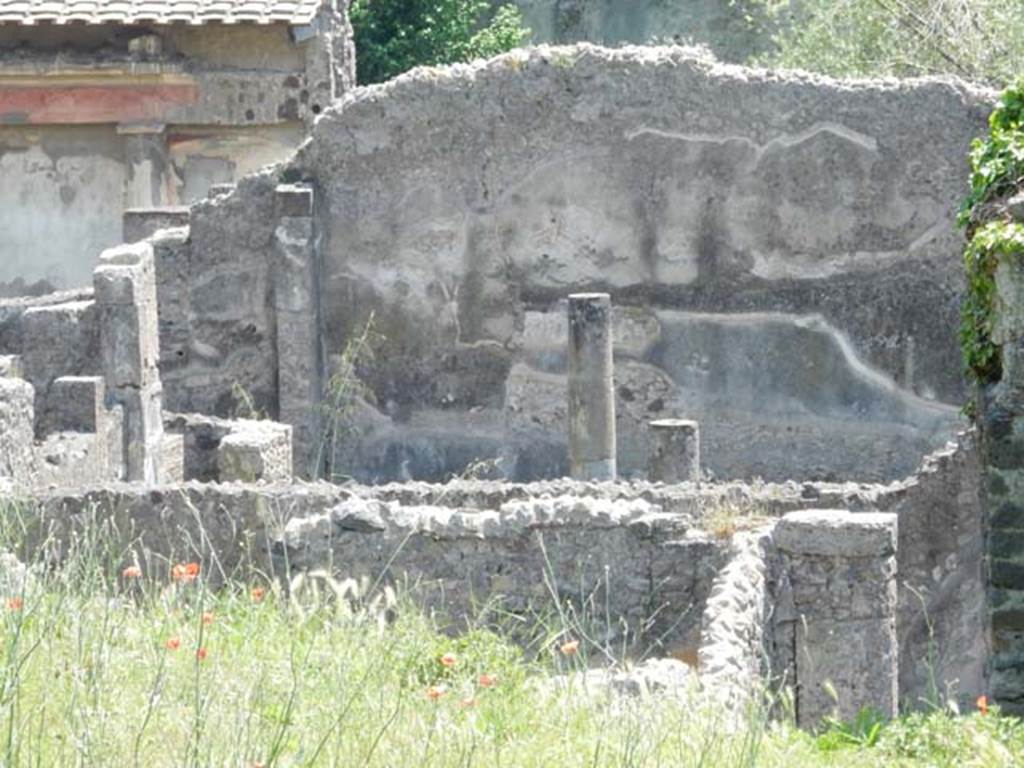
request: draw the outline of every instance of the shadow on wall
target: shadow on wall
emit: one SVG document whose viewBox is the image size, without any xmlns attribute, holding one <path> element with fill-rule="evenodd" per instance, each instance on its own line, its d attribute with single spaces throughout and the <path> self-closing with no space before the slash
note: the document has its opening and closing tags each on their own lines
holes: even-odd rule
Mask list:
<svg viewBox="0 0 1024 768">
<path fill-rule="evenodd" d="M 704 467 L 719 478 L 896 480 L 911 473 L 924 455 L 964 427 L 958 408 L 916 396 L 860 360 L 846 336 L 819 317 L 776 313 L 718 314 L 617 307 L 614 316 L 619 473 L 628 478 L 647 476 L 650 420 L 681 416 L 701 422 Z M 507 376 L 502 409 L 479 408 L 468 414 L 447 414 L 441 410 L 388 417 L 376 412 L 358 427 L 358 449 L 343 459 L 353 477 L 370 482 L 422 479 L 444 480 L 480 459 L 497 460 L 497 466 L 484 465 L 488 475 L 497 471 L 516 481 L 530 481 L 567 475 L 566 318 L 564 304 L 549 312 L 525 312 L 520 361 L 513 364 Z"/>
</svg>

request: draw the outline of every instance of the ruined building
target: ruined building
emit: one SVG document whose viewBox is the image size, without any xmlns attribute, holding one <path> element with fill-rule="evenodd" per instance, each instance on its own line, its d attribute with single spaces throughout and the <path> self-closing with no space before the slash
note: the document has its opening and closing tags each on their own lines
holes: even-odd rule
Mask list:
<svg viewBox="0 0 1024 768">
<path fill-rule="evenodd" d="M 354 64 L 345 6 L 332 0 L 259 0 L 247 3 L 126 0 L 122 2 L 68 0 L 48 3 L 0 0 L 0 227 L 0 296 L 73 287 L 88 282 L 98 251 L 124 240 L 123 215 L 126 210 L 185 206 L 205 196 L 213 184 L 229 182 L 287 156 L 301 140 L 315 116 L 353 85 Z"/>
<path fill-rule="evenodd" d="M 482 594 L 524 614 L 549 598 L 608 606 L 615 643 L 691 663 L 711 688 L 743 696 L 759 683 L 795 685 L 798 720 L 812 725 L 832 706 L 827 683 L 839 692 L 841 713 L 917 705 L 940 684 L 964 700 L 989 691 L 1009 707 L 1024 707 L 1015 619 L 1019 567 L 988 527 L 985 473 L 992 454 L 979 450 L 960 409 L 967 397 L 956 334 L 963 242 L 955 226 L 970 140 L 984 131 L 995 96 L 951 79 L 849 82 L 721 65 L 681 48 L 604 49 L 585 45 L 510 52 L 487 62 L 415 71 L 384 85 L 352 90 L 322 112 L 293 157 L 211 191 L 168 227 L 164 213 L 134 214 L 133 242 L 95 253 L 91 280 L 68 292 L 0 301 L 0 473 L 8 495 L 29 498 L 46 518 L 72 528 L 87 509 L 124 522 L 141 560 L 198 539 L 228 573 L 245 561 L 263 570 L 330 567 L 354 576 L 413 577 L 424 600 L 458 617 Z M 463 474 L 483 461 L 490 476 L 432 485 Z M 1020 453 L 1008 449 L 998 459 L 1015 472 Z M 587 339 L 604 345 L 600 355 L 578 355 Z M 590 431 L 578 431 L 581 407 L 591 408 Z M 584 312 L 578 293 L 605 294 Z M 583 333 L 567 317 L 604 323 Z M 289 483 L 297 475 L 339 482 Z M 1013 507 L 1001 521 L 1016 531 Z"/>
</svg>

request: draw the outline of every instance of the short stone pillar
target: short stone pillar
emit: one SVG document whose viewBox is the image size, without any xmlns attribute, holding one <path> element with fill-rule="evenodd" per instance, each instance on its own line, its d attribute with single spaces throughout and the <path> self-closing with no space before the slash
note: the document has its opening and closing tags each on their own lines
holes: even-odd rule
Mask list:
<svg viewBox="0 0 1024 768">
<path fill-rule="evenodd" d="M 222 482 L 290 482 L 292 478 L 292 428 L 288 425 L 264 421 L 248 421 L 234 423 L 235 431 L 224 437 L 217 450 L 218 479 Z"/>
<path fill-rule="evenodd" d="M 799 727 L 814 728 L 828 715 L 850 720 L 865 706 L 891 717 L 898 713 L 898 644 L 896 632 L 897 585 L 896 578 L 897 515 L 889 513 L 853 513 L 842 510 L 808 510 L 788 514 L 777 523 L 772 538 L 783 559 L 791 593 L 781 599 L 778 631 L 792 632 L 796 716 Z"/>
<path fill-rule="evenodd" d="M 163 449 L 162 388 L 158 370 L 159 340 L 155 271 L 152 245 L 145 242 L 111 248 L 101 254 L 100 263 L 94 272 L 95 301 L 99 315 L 101 359 L 108 407 L 119 403 L 123 408 L 125 431 L 126 480 L 152 484 L 159 481 L 159 460 Z"/>
<path fill-rule="evenodd" d="M 614 480 L 616 476 L 616 431 L 613 368 L 612 306 L 609 294 L 571 294 L 568 303 L 568 434 L 570 474 L 576 480 Z"/>
<path fill-rule="evenodd" d="M 321 423 L 321 400 L 323 392 L 324 367 L 321 350 L 319 310 L 319 272 L 317 259 L 313 187 L 301 184 L 281 184 L 276 189 L 276 204 L 278 223 L 274 234 L 273 303 L 276 312 L 279 419 L 293 427 L 294 471 L 301 476 L 318 476 L 320 467 L 314 466 L 320 457 Z"/>
<path fill-rule="evenodd" d="M 676 419 L 662 419 L 649 422 L 651 446 L 648 464 L 648 476 L 650 481 L 667 483 L 696 482 L 700 481 L 700 443 L 698 422 L 690 420 Z"/>
</svg>

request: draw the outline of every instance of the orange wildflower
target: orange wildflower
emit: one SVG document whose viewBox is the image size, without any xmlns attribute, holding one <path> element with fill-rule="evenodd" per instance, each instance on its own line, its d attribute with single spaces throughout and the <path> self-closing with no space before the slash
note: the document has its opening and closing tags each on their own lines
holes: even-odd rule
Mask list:
<svg viewBox="0 0 1024 768">
<path fill-rule="evenodd" d="M 481 687 L 485 688 L 494 687 L 498 681 L 497 675 L 485 674 L 479 675 L 478 682 Z"/>
<path fill-rule="evenodd" d="M 454 667 L 457 663 L 457 657 L 452 653 L 444 653 L 440 658 L 440 663 L 444 666 L 448 668 Z"/>
<path fill-rule="evenodd" d="M 142 572 L 141 568 L 135 565 L 124 567 L 122 573 L 122 577 L 126 579 L 134 579 L 142 577 Z"/>
<path fill-rule="evenodd" d="M 214 621 L 214 616 L 212 612 L 204 612 L 202 615 L 202 623 L 205 625 L 211 625 Z"/>
<path fill-rule="evenodd" d="M 580 644 L 580 640 L 570 640 L 561 645 L 560 650 L 563 655 L 572 656 L 578 652 Z"/>
<path fill-rule="evenodd" d="M 260 586 L 256 586 L 251 589 L 250 595 L 253 602 L 258 602 L 262 601 L 265 595 L 265 589 Z"/>
<path fill-rule="evenodd" d="M 472 708 L 476 705 L 476 701 L 474 697 L 469 696 L 460 700 L 459 704 L 460 708 L 467 709 Z"/>
<path fill-rule="evenodd" d="M 175 651 L 179 649 L 180 645 L 180 639 L 176 637 L 166 640 L 165 646 L 168 650 Z"/>
<path fill-rule="evenodd" d="M 986 695 L 982 695 L 977 698 L 976 703 L 977 707 L 979 711 L 982 715 L 988 715 L 988 700 Z"/>
<path fill-rule="evenodd" d="M 7 600 L 6 605 L 7 609 L 11 611 L 16 611 L 20 610 L 23 606 L 23 602 L 22 598 L 18 597 L 12 597 Z"/>
<path fill-rule="evenodd" d="M 444 686 L 432 686 L 427 689 L 426 694 L 427 698 L 435 701 L 443 697 L 448 692 Z"/>
<path fill-rule="evenodd" d="M 188 583 L 194 581 L 198 576 L 200 569 L 200 565 L 194 561 L 186 564 L 177 564 L 172 567 L 172 576 L 173 580 Z"/>
<path fill-rule="evenodd" d="M 204 647 L 199 647 L 196 652 L 197 659 L 200 661 L 205 660 L 207 656 L 207 649 Z"/>
</svg>

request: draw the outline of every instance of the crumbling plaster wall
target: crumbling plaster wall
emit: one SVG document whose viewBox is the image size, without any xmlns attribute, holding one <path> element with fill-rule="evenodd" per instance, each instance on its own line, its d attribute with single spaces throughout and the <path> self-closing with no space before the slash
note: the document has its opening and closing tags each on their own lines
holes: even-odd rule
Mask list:
<svg viewBox="0 0 1024 768">
<path fill-rule="evenodd" d="M 326 114 L 284 173 L 316 183 L 323 212 L 323 303 L 327 352 L 336 355 L 372 313 L 385 342 L 367 376 L 379 414 L 399 426 L 405 440 L 372 423 L 360 438 L 369 451 L 353 467 L 364 479 L 398 477 L 404 462 L 412 476 L 445 477 L 449 456 L 471 436 L 480 454 L 504 456 L 506 473 L 523 479 L 562 472 L 564 457 L 564 360 L 557 336 L 565 314 L 559 302 L 571 291 L 601 289 L 633 316 L 631 334 L 619 343 L 620 471 L 642 472 L 646 419 L 679 415 L 701 421 L 707 467 L 721 476 L 897 478 L 955 431 L 964 390 L 955 331 L 962 276 L 954 215 L 963 194 L 968 142 L 983 129 L 992 95 L 946 80 L 844 82 L 719 65 L 680 49 L 604 49 L 580 46 L 512 52 L 485 63 L 415 71 L 383 86 L 359 89 Z"/>
</svg>

